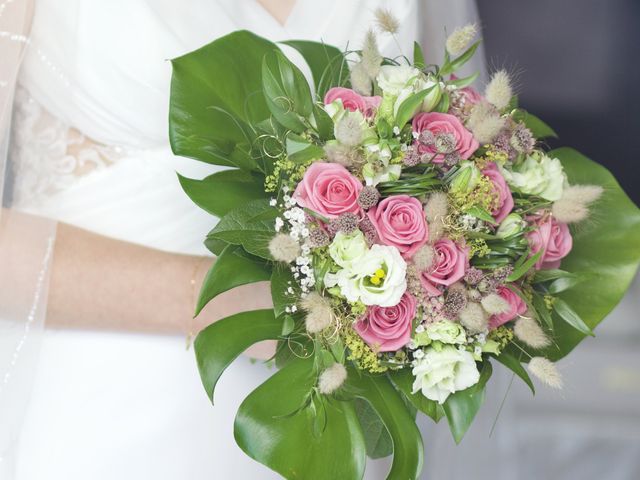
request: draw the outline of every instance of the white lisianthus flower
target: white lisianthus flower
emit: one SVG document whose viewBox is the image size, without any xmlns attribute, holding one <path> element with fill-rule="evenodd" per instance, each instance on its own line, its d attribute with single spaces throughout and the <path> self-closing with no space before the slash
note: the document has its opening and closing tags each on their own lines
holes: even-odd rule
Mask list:
<svg viewBox="0 0 640 480">
<path fill-rule="evenodd" d="M 359 229 L 349 235 L 343 232 L 337 232 L 333 240 L 328 248 L 329 254 L 336 264 L 343 269 L 350 270 L 357 265 L 369 250 L 368 245 L 363 234 Z"/>
<path fill-rule="evenodd" d="M 383 307 L 390 307 L 398 304 L 407 287 L 406 276 L 407 265 L 396 247 L 375 244 L 356 262 L 352 262 L 350 269 L 344 268 L 336 273 L 329 272 L 325 276 L 325 283 L 327 287 L 338 286 L 342 294 L 350 302 L 360 301 L 366 305 L 375 305 Z M 384 272 L 382 280 L 374 284 L 371 280 L 380 269 Z"/>
<path fill-rule="evenodd" d="M 433 341 L 439 341 L 448 344 L 462 344 L 466 342 L 466 335 L 464 329 L 460 324 L 447 320 L 440 320 L 442 321 L 435 322 L 428 325 L 425 330 L 426 335 Z"/>
<path fill-rule="evenodd" d="M 501 171 L 508 184 L 526 194 L 536 195 L 550 201 L 556 201 L 562 197 L 563 190 L 568 182 L 561 163 L 557 158 L 552 158 L 544 154 L 541 153 L 529 155 L 521 164 L 514 166 L 511 170 L 501 167 Z"/>
<path fill-rule="evenodd" d="M 444 346 L 441 350 L 428 349 L 423 357 L 415 361 L 412 372 L 415 377 L 412 392 L 416 393 L 420 391 L 426 398 L 443 404 L 450 394 L 471 387 L 479 381 L 480 376 L 472 353 L 465 350 L 460 350 L 452 346 Z"/>
<path fill-rule="evenodd" d="M 501 238 L 505 238 L 516 234 L 521 232 L 526 224 L 526 223 L 520 215 L 516 213 L 511 213 L 501 222 L 496 232 L 496 236 Z"/>
<path fill-rule="evenodd" d="M 421 73 L 417 68 L 407 65 L 385 65 L 380 67 L 380 71 L 376 79 L 378 85 L 382 90 L 384 94 L 389 95 L 398 96 L 402 89 L 414 83 L 414 81 L 420 77 Z"/>
</svg>

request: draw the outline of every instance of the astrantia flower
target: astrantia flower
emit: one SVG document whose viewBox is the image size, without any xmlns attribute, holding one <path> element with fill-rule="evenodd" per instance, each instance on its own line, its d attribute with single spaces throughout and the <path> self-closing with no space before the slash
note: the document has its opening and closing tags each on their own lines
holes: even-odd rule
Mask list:
<svg viewBox="0 0 640 480">
<path fill-rule="evenodd" d="M 472 354 L 465 350 L 459 350 L 452 346 L 446 346 L 439 350 L 428 349 L 423 357 L 415 361 L 412 372 L 415 377 L 413 385 L 413 393 L 421 392 L 426 398 L 443 404 L 450 394 L 471 387 L 479 381 L 480 375 L 478 371 Z"/>
<path fill-rule="evenodd" d="M 325 283 L 327 287 L 339 286 L 342 295 L 350 302 L 360 301 L 366 305 L 377 305 L 383 307 L 389 307 L 397 304 L 406 290 L 407 285 L 406 276 L 407 264 L 395 247 L 374 244 L 358 261 L 353 261 L 349 268 L 344 268 L 335 273 L 328 272 L 325 277 Z"/>
</svg>

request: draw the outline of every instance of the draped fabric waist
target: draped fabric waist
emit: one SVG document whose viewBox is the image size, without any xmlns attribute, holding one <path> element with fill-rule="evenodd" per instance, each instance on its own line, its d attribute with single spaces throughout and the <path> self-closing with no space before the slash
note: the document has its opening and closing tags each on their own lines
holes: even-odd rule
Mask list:
<svg viewBox="0 0 640 480">
<path fill-rule="evenodd" d="M 203 244 L 206 233 L 215 225 L 216 219 L 195 206 L 181 190 L 176 171 L 188 177 L 201 178 L 217 170 L 217 167 L 174 156 L 168 146 L 148 149 L 140 149 L 127 153 L 111 166 L 77 178 L 72 185 L 36 203 L 17 206 L 23 211 L 57 220 L 106 236 L 158 249 L 179 253 L 203 255 L 207 252 Z"/>
</svg>

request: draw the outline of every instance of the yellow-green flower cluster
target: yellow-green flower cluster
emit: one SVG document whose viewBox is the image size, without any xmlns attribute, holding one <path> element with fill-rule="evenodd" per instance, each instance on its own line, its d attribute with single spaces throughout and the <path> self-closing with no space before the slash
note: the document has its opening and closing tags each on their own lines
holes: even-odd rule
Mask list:
<svg viewBox="0 0 640 480">
<path fill-rule="evenodd" d="M 292 188 L 296 186 L 302 179 L 307 168 L 312 162 L 299 163 L 295 163 L 285 156 L 277 159 L 274 162 L 274 170 L 272 174 L 267 176 L 265 180 L 265 192 L 275 192 L 279 190 L 281 178 Z"/>
<path fill-rule="evenodd" d="M 387 367 L 381 365 L 377 355 L 362 339 L 351 327 L 346 327 L 344 335 L 344 340 L 345 344 L 349 350 L 349 354 L 347 359 L 356 362 L 361 369 L 374 373 L 381 373 L 387 371 Z"/>
<path fill-rule="evenodd" d="M 492 182 L 487 176 L 480 176 L 475 186 L 471 191 L 457 190 L 449 192 L 450 204 L 458 211 L 463 212 L 474 206 L 480 207 L 489 212 L 495 209 L 497 200 Z"/>
<path fill-rule="evenodd" d="M 473 239 L 467 241 L 467 245 L 469 248 L 469 258 L 478 257 L 483 257 L 489 254 L 491 250 L 484 239 L 477 238 Z"/>
<path fill-rule="evenodd" d="M 500 350 L 504 349 L 514 338 L 514 334 L 512 330 L 504 326 L 499 326 L 489 332 L 488 340 L 492 340 L 496 342 L 500 345 Z"/>
</svg>

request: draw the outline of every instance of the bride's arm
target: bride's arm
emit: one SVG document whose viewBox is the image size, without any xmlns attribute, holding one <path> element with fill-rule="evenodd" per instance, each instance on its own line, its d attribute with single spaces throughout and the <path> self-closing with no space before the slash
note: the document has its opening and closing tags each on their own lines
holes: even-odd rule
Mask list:
<svg viewBox="0 0 640 480">
<path fill-rule="evenodd" d="M 237 312 L 272 307 L 268 282 L 236 288 L 212 300 L 196 319 L 191 319 L 199 287 L 214 259 L 210 258 L 169 253 L 109 238 L 62 223 L 57 226 L 57 235 L 53 252 L 47 316 L 47 325 L 57 327 L 91 329 L 122 330 L 136 332 L 173 333 L 181 334 L 196 333 L 215 321 Z M 28 225 L 34 217 L 12 211 L 12 239 L 4 237 L 4 254 L 17 264 L 14 271 L 19 272 L 20 255 L 30 255 L 25 241 L 29 238 Z M 273 352 L 273 345 L 263 345 L 250 353 L 265 359 Z"/>
</svg>

